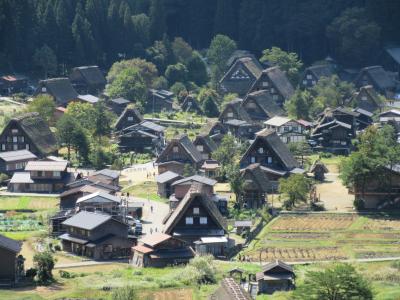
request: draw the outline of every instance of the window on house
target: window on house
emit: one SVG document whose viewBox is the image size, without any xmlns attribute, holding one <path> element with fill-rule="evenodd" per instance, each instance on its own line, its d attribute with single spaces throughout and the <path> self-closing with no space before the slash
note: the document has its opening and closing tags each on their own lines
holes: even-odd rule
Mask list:
<svg viewBox="0 0 400 300">
<path fill-rule="evenodd" d="M 186 225 L 193 225 L 193 217 L 186 217 L 185 220 Z"/>
<path fill-rule="evenodd" d="M 14 152 L 15 151 L 18 150 L 18 144 L 14 144 L 13 147 Z"/>
<path fill-rule="evenodd" d="M 111 245 L 106 245 L 102 246 L 105 247 L 103 249 L 105 250 L 102 250 L 106 253 L 111 253 L 113 248 L 114 247 L 110 244 Z"/>
<path fill-rule="evenodd" d="M 272 87 L 270 90 L 271 93 L 274 93 L 275 91 L 274 87 L 273 89 Z"/>
<path fill-rule="evenodd" d="M 132 116 L 128 116 L 127 120 L 128 118 L 128 121 L 133 121 L 133 117 Z"/>
<path fill-rule="evenodd" d="M 6 150 L 6 145 L 4 144 L 1 145 L 1 150 L 4 151 Z"/>
<path fill-rule="evenodd" d="M 197 145 L 196 147 L 198 151 L 202 152 L 203 150 L 203 145 Z"/>
<path fill-rule="evenodd" d="M 9 171 L 11 169 L 10 165 L 7 164 L 6 167 L 6 171 Z"/>
<path fill-rule="evenodd" d="M 228 118 L 233 118 L 233 112 L 228 112 L 227 115 Z"/>
<path fill-rule="evenodd" d="M 193 210 L 193 214 L 194 214 L 198 215 L 199 213 L 199 207 L 194 207 Z"/>
<path fill-rule="evenodd" d="M 251 157 L 251 159 L 250 157 L 251 163 L 255 163 L 256 160 L 255 157 Z"/>
<path fill-rule="evenodd" d="M 262 82 L 262 86 L 264 87 L 268 87 L 269 83 L 267 81 L 263 81 L 265 82 Z"/>
<path fill-rule="evenodd" d="M 264 151 L 264 149 L 263 148 L 259 148 L 258 151 L 261 155 Z"/>
<path fill-rule="evenodd" d="M 46 93 L 47 90 L 46 87 L 42 87 L 41 91 L 44 93 Z"/>
<path fill-rule="evenodd" d="M 304 80 L 302 81 L 303 85 L 306 85 L 308 83 L 306 82 L 308 81 Z"/>
<path fill-rule="evenodd" d="M 13 136 L 13 140 L 12 138 L 13 142 L 13 143 L 17 143 L 18 141 L 18 137 L 17 136 Z"/>
<path fill-rule="evenodd" d="M 12 137 L 11 136 L 7 136 L 7 139 L 6 139 L 8 143 L 12 142 Z"/>
<path fill-rule="evenodd" d="M 200 217 L 200 224 L 203 225 L 207 225 L 207 217 Z"/>
<path fill-rule="evenodd" d="M 363 101 L 367 101 L 367 97 L 366 96 L 362 96 L 361 99 Z"/>
<path fill-rule="evenodd" d="M 316 85 L 316 81 L 314 79 L 312 82 L 312 85 Z"/>
<path fill-rule="evenodd" d="M 60 177 L 61 176 L 61 172 L 59 171 L 53 171 L 53 177 Z"/>
<path fill-rule="evenodd" d="M 268 157 L 267 160 L 267 162 L 268 164 L 272 164 L 272 157 Z"/>
<path fill-rule="evenodd" d="M 274 96 L 273 94 L 273 100 L 278 100 L 279 98 L 279 96 L 275 94 Z"/>
<path fill-rule="evenodd" d="M 23 143 L 25 140 L 24 141 L 24 136 L 20 136 L 19 138 L 19 142 Z"/>
<path fill-rule="evenodd" d="M 288 132 L 289 131 L 289 127 L 287 126 L 284 127 L 284 132 Z"/>
<path fill-rule="evenodd" d="M 173 148 L 173 152 L 176 153 L 178 153 L 179 150 L 177 146 L 174 146 Z"/>
<path fill-rule="evenodd" d="M 18 134 L 18 129 L 12 129 L 11 132 L 12 130 L 12 134 Z"/>
<path fill-rule="evenodd" d="M 26 148 L 25 146 L 26 150 L 27 150 L 31 149 L 30 148 L 29 144 L 26 144 Z"/>
</svg>

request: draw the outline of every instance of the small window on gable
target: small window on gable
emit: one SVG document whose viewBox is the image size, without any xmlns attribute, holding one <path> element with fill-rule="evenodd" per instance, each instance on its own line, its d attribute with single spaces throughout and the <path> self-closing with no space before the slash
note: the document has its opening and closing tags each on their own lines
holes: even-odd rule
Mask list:
<svg viewBox="0 0 400 300">
<path fill-rule="evenodd" d="M 207 225 L 207 220 L 208 222 L 207 217 L 200 217 L 200 224 L 203 225 Z"/>
<path fill-rule="evenodd" d="M 275 93 L 275 90 L 272 86 L 270 90 L 271 93 Z"/>
<path fill-rule="evenodd" d="M 312 85 L 316 85 L 316 81 L 314 80 L 312 80 Z"/>
<path fill-rule="evenodd" d="M 251 157 L 251 159 L 250 157 L 251 163 L 255 163 L 256 160 L 255 157 Z"/>
<path fill-rule="evenodd" d="M 228 116 L 226 117 L 233 118 L 233 112 L 228 112 L 227 115 Z"/>
<path fill-rule="evenodd" d="M 312 79 L 312 75 L 311 74 L 307 74 L 307 79 Z"/>
<path fill-rule="evenodd" d="M 268 157 L 267 160 L 267 162 L 268 164 L 272 164 L 272 157 Z"/>
<path fill-rule="evenodd" d="M 12 130 L 12 134 L 18 134 L 18 129 L 12 129 L 11 132 Z"/>
<path fill-rule="evenodd" d="M 199 207 L 194 207 L 193 210 L 193 214 L 194 214 L 198 215 L 199 213 Z"/>
<path fill-rule="evenodd" d="M 361 99 L 363 101 L 367 101 L 367 97 L 366 96 L 362 96 Z"/>
<path fill-rule="evenodd" d="M 26 144 L 26 148 L 25 146 L 26 150 L 27 150 L 31 149 L 30 148 L 29 144 Z"/>
<path fill-rule="evenodd" d="M 128 116 L 127 120 L 128 118 L 128 121 L 133 121 L 133 116 Z"/>
<path fill-rule="evenodd" d="M 263 83 L 262 81 L 262 86 L 264 87 L 268 87 L 269 85 L 268 81 L 264 81 Z"/>
<path fill-rule="evenodd" d="M 4 144 L 1 145 L 1 150 L 4 151 L 6 150 L 6 145 Z"/>
<path fill-rule="evenodd" d="M 17 143 L 18 141 L 18 137 L 17 136 L 13 136 L 13 143 Z"/>
<path fill-rule="evenodd" d="M 264 151 L 264 149 L 263 148 L 259 148 L 258 151 L 261 155 Z"/>
<path fill-rule="evenodd" d="M 193 217 L 186 217 L 185 220 L 186 225 L 193 225 Z"/>
<path fill-rule="evenodd" d="M 173 152 L 176 153 L 178 153 L 179 149 L 178 150 L 178 146 L 174 146 L 173 148 Z"/>
<path fill-rule="evenodd" d="M 198 151 L 202 152 L 203 150 L 203 145 L 197 145 L 196 147 Z"/>
<path fill-rule="evenodd" d="M 279 98 L 279 96 L 275 94 L 273 96 L 273 100 L 278 100 Z"/>
</svg>

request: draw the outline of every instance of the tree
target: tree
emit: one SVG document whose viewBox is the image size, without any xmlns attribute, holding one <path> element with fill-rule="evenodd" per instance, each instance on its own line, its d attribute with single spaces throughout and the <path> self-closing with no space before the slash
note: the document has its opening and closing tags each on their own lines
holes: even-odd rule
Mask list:
<svg viewBox="0 0 400 300">
<path fill-rule="evenodd" d="M 306 141 L 301 141 L 303 142 L 292 142 L 288 144 L 288 147 L 290 151 L 293 155 L 297 157 L 301 157 L 301 165 L 304 166 L 304 156 L 310 155 L 312 152 L 312 150 L 310 146 Z"/>
<path fill-rule="evenodd" d="M 94 119 L 95 123 L 95 127 L 94 134 L 95 136 L 100 137 L 109 134 L 111 131 L 111 117 L 109 112 L 106 108 L 104 101 L 100 101 L 94 105 L 95 111 Z"/>
<path fill-rule="evenodd" d="M 294 292 L 293 297 L 295 299 L 320 300 L 318 299 L 335 300 L 339 299 L 344 300 L 360 299 L 359 300 L 373 300 L 373 294 L 370 283 L 362 277 L 352 265 L 340 263 L 321 271 L 307 271 L 304 283 L 299 286 Z"/>
<path fill-rule="evenodd" d="M 53 280 L 52 270 L 53 270 L 55 264 L 55 260 L 50 252 L 39 252 L 41 253 L 36 253 L 33 258 L 33 260 L 37 273 L 38 282 L 41 284 L 48 284 L 52 282 Z"/>
<path fill-rule="evenodd" d="M 90 152 L 89 159 L 91 163 L 95 169 L 103 169 L 110 161 L 109 157 L 107 155 L 100 146 L 96 145 L 92 151 Z"/>
<path fill-rule="evenodd" d="M 341 172 L 340 177 L 345 186 L 351 187 L 361 194 L 361 197 L 363 197 L 369 181 L 373 180 L 377 182 L 383 191 L 391 191 L 392 180 L 391 175 L 388 176 L 387 169 L 392 167 L 400 162 L 400 147 L 397 143 L 395 131 L 391 126 L 387 125 L 380 129 L 374 126 L 368 127 L 358 138 L 358 150 L 353 152 L 346 158 L 342 160 L 340 167 Z"/>
<path fill-rule="evenodd" d="M 290 97 L 288 101 L 285 102 L 285 107 L 290 116 L 296 119 L 300 119 L 311 120 L 319 113 L 323 111 L 324 105 L 317 101 L 308 90 L 304 90 L 296 89 L 295 93 Z"/>
<path fill-rule="evenodd" d="M 158 77 L 158 71 L 156 66 L 152 63 L 140 58 L 136 58 L 128 60 L 122 60 L 114 63 L 108 73 L 107 78 L 108 83 L 112 83 L 119 74 L 124 70 L 132 68 L 138 69 L 139 72 L 143 79 L 145 83 L 147 88 L 153 87 L 154 82 Z"/>
<path fill-rule="evenodd" d="M 193 50 L 191 46 L 182 38 L 180 37 L 176 37 L 172 43 L 172 50 L 176 60 L 181 63 L 186 64 L 192 56 Z"/>
<path fill-rule="evenodd" d="M 66 145 L 67 149 L 67 159 L 69 162 L 71 155 L 71 149 L 73 144 L 75 127 L 76 127 L 76 121 L 71 115 L 65 114 L 58 120 L 57 125 L 57 134 L 60 144 Z"/>
<path fill-rule="evenodd" d="M 181 63 L 177 63 L 177 64 L 168 66 L 165 72 L 165 77 L 168 81 L 170 85 L 172 85 L 177 82 L 185 82 L 187 81 L 188 71 L 185 65 Z"/>
<path fill-rule="evenodd" d="M 184 167 L 183 171 L 183 175 L 184 177 L 188 177 L 192 176 L 196 174 L 196 171 L 191 164 L 185 164 Z"/>
<path fill-rule="evenodd" d="M 211 43 L 207 52 L 207 56 L 210 64 L 211 64 L 212 76 L 214 83 L 218 82 L 222 76 L 226 68 L 226 64 L 228 60 L 233 53 L 237 48 L 235 41 L 224 35 L 218 34 L 212 39 Z"/>
<path fill-rule="evenodd" d="M 228 134 L 223 137 L 223 138 L 220 145 L 217 150 L 212 153 L 212 158 L 219 162 L 221 166 L 221 176 L 225 176 L 228 165 L 229 167 L 236 159 L 237 161 L 237 147 L 235 139 L 232 135 Z"/>
<path fill-rule="evenodd" d="M 282 71 L 286 72 L 289 79 L 292 83 L 296 85 L 298 81 L 299 77 L 299 72 L 303 65 L 303 64 L 296 53 L 283 51 L 283 50 L 277 47 L 272 47 L 271 49 L 267 49 L 263 50 L 263 54 L 259 61 L 263 62 L 267 62 L 275 66 L 279 66 Z"/>
<path fill-rule="evenodd" d="M 346 65 L 357 66 L 363 66 L 371 63 L 375 57 L 380 45 L 380 36 L 381 30 L 380 26 L 369 18 L 364 8 L 353 7 L 345 10 L 326 28 L 327 36 L 336 55 L 339 61 Z"/>
<path fill-rule="evenodd" d="M 92 135 L 95 129 L 95 109 L 93 105 L 88 103 L 74 102 L 68 103 L 66 115 L 70 115 L 74 118 L 76 123 L 87 130 L 88 130 Z"/>
<path fill-rule="evenodd" d="M 143 107 L 146 99 L 147 91 L 144 81 L 137 68 L 130 68 L 122 71 L 117 75 L 115 79 L 112 83 L 108 85 L 107 90 L 108 94 L 112 97 L 122 97 L 127 99 L 137 104 L 138 107 Z"/>
<path fill-rule="evenodd" d="M 53 50 L 45 44 L 40 48 L 36 50 L 33 59 L 34 63 L 43 70 L 44 74 L 44 78 L 48 79 L 48 74 L 56 74 L 57 68 L 57 58 Z"/>
<path fill-rule="evenodd" d="M 309 193 L 311 188 L 311 184 L 309 180 L 304 175 L 300 174 L 294 174 L 286 178 L 281 178 L 279 181 L 279 192 L 287 195 L 288 199 L 285 203 L 286 209 L 290 209 L 295 206 L 298 201 L 302 201 L 305 202 Z"/>
<path fill-rule="evenodd" d="M 72 139 L 72 144 L 77 155 L 78 161 L 82 163 L 86 163 L 88 161 L 89 151 L 89 142 L 86 134 L 84 129 L 80 126 L 78 126 L 80 125 L 76 126 L 73 132 Z"/>
<path fill-rule="evenodd" d="M 208 76 L 206 64 L 204 62 L 201 56 L 197 51 L 193 51 L 192 55 L 189 59 L 187 63 L 188 75 L 188 80 L 193 82 L 200 86 L 206 84 L 208 80 Z"/>
<path fill-rule="evenodd" d="M 219 116 L 219 111 L 217 106 L 214 101 L 212 96 L 210 95 L 208 95 L 204 101 L 202 103 L 202 109 L 207 117 L 213 118 Z"/>
<path fill-rule="evenodd" d="M 323 108 L 330 107 L 334 107 L 343 106 L 347 104 L 355 92 L 354 85 L 345 81 L 341 81 L 337 75 L 334 75 L 330 77 L 322 77 L 314 87 L 312 88 L 311 92 L 316 100 Z"/>
<path fill-rule="evenodd" d="M 31 112 L 38 112 L 41 117 L 48 123 L 49 123 L 52 118 L 54 114 L 55 108 L 56 108 L 54 100 L 48 95 L 42 94 L 44 95 L 39 95 L 34 98 L 33 101 L 29 102 L 28 107 L 27 105 L 27 110 Z"/>
<path fill-rule="evenodd" d="M 198 97 L 198 100 L 201 105 L 205 102 L 207 98 L 211 98 L 214 102 L 214 103 L 218 104 L 219 102 L 219 95 L 217 91 L 213 89 L 205 87 L 200 89 Z"/>
<path fill-rule="evenodd" d="M 165 9 L 163 3 L 165 2 L 162 0 L 151 0 L 150 9 L 149 8 L 150 26 L 150 36 L 152 40 L 159 40 L 162 38 L 166 28 L 166 24 Z"/>
<path fill-rule="evenodd" d="M 237 164 L 232 164 L 227 166 L 226 166 L 225 170 L 230 186 L 231 190 L 235 195 L 236 200 L 236 204 L 238 208 L 242 208 L 243 207 L 242 196 L 243 194 L 244 180 L 240 171 L 240 166 Z"/>
</svg>

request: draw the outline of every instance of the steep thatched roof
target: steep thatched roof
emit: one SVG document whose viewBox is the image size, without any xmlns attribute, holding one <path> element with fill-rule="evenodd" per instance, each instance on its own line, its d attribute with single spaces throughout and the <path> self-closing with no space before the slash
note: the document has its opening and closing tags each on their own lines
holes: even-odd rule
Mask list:
<svg viewBox="0 0 400 300">
<path fill-rule="evenodd" d="M 74 68 L 73 67 L 71 79 L 73 81 L 78 78 L 86 82 L 86 84 L 91 85 L 104 85 L 106 84 L 106 80 L 103 74 L 99 68 L 98 66 L 83 66 Z"/>
<path fill-rule="evenodd" d="M 55 135 L 51 131 L 49 127 L 45 121 L 41 118 L 37 112 L 31 112 L 11 119 L 9 124 L 12 122 L 16 122 L 26 134 L 30 139 L 31 141 L 41 153 L 44 156 L 54 153 L 57 149 L 57 141 Z"/>
<path fill-rule="evenodd" d="M 318 65 L 311 66 L 307 68 L 306 67 L 305 73 L 308 71 L 314 75 L 317 79 L 318 80 L 322 77 L 330 77 L 334 75 L 334 69 L 332 65 L 330 64 L 320 64 Z"/>
<path fill-rule="evenodd" d="M 190 140 L 186 134 L 182 134 L 174 138 L 169 142 L 167 146 L 156 160 L 157 163 L 164 162 L 166 162 L 164 160 L 168 153 L 172 152 L 174 146 L 182 147 L 186 153 L 191 159 L 194 163 L 198 163 L 202 161 L 203 159 L 201 154 Z"/>
<path fill-rule="evenodd" d="M 322 170 L 326 173 L 329 172 L 329 171 L 325 165 L 325 164 L 320 161 L 321 160 L 318 160 L 314 161 L 314 162 L 310 168 L 309 172 L 312 173 L 316 171 L 317 169 L 321 169 Z"/>
<path fill-rule="evenodd" d="M 217 150 L 217 146 L 213 140 L 207 135 L 201 134 L 202 135 L 197 135 L 196 138 L 193 143 L 195 146 L 200 145 L 202 145 L 206 147 L 208 152 L 212 153 L 213 152 L 216 150 Z"/>
<path fill-rule="evenodd" d="M 117 130 L 119 130 L 123 129 L 124 125 L 124 122 L 126 122 L 128 117 L 128 116 L 132 116 L 134 119 L 134 121 L 132 121 L 136 124 L 139 123 L 143 121 L 143 118 L 139 111 L 135 107 L 128 105 L 130 106 L 127 106 L 118 118 L 114 126 Z M 129 124 L 132 125 L 134 124 Z"/>
<path fill-rule="evenodd" d="M 257 185 L 258 189 L 264 192 L 268 192 L 270 187 L 269 181 L 268 178 L 263 170 L 261 169 L 260 164 L 256 163 L 248 166 L 244 169 L 241 170 L 242 178 L 246 178 L 246 175 L 251 177 L 249 178 L 252 178 L 252 183 L 256 185 Z"/>
<path fill-rule="evenodd" d="M 202 205 L 208 212 L 215 222 L 217 224 L 226 232 L 227 230 L 227 225 L 226 221 L 219 211 L 214 202 L 203 192 L 203 188 L 201 184 L 193 184 L 190 189 L 185 196 L 179 203 L 177 207 L 173 212 L 166 222 L 164 228 L 163 232 L 167 234 L 171 234 L 173 232 L 174 228 L 184 215 L 189 208 L 192 202 L 196 199 L 198 199 Z"/>
<path fill-rule="evenodd" d="M 266 73 L 269 78 L 276 88 L 285 99 L 289 99 L 294 93 L 294 89 L 292 85 L 288 79 L 285 73 L 277 66 L 266 69 L 262 73 Z"/>
<path fill-rule="evenodd" d="M 355 82 L 362 82 L 362 77 L 366 75 L 370 78 L 376 87 L 377 87 L 382 90 L 393 89 L 396 87 L 396 83 L 393 77 L 389 72 L 385 71 L 383 67 L 381 66 L 369 66 L 371 67 L 366 67 L 362 69 L 358 75 L 355 80 Z"/>
<path fill-rule="evenodd" d="M 269 147 L 281 161 L 287 171 L 289 171 L 297 167 L 298 167 L 298 163 L 291 153 L 286 145 L 282 141 L 276 133 L 276 132 L 272 130 L 264 129 L 256 134 L 256 138 L 247 150 L 243 156 L 241 160 L 242 161 L 248 156 L 255 146 L 260 141 L 264 143 L 269 146 Z"/>
<path fill-rule="evenodd" d="M 194 95 L 188 95 L 184 100 L 182 104 L 181 105 L 182 110 L 186 112 L 192 112 L 201 113 L 202 111 L 202 110 L 198 102 L 195 98 Z"/>
<path fill-rule="evenodd" d="M 265 113 L 269 118 L 271 118 L 275 116 L 281 116 L 285 114 L 285 113 L 282 108 L 278 105 L 269 92 L 265 90 L 261 90 L 253 92 L 252 92 L 247 95 L 243 101 L 243 102 L 242 106 L 245 107 L 246 102 L 253 98 L 258 105 Z"/>
<path fill-rule="evenodd" d="M 249 123 L 251 123 L 251 118 L 248 114 L 246 110 L 243 108 L 242 104 L 243 100 L 239 98 L 238 98 L 234 100 L 233 100 L 225 105 L 224 109 L 223 110 L 220 115 L 219 120 L 223 119 L 223 117 L 228 109 L 232 109 L 236 115 L 237 116 L 233 118 L 245 121 Z"/>
<path fill-rule="evenodd" d="M 69 79 L 67 78 L 51 78 L 53 79 L 41 80 L 39 86 L 40 92 L 45 92 L 49 94 L 55 98 L 56 102 L 60 105 L 66 106 L 69 102 L 78 98 L 78 94 L 73 87 Z M 42 89 L 45 88 L 45 91 Z"/>
</svg>

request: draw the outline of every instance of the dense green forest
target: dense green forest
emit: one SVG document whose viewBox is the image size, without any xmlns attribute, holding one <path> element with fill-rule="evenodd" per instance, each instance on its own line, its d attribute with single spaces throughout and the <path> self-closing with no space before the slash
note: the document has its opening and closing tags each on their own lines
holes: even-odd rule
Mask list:
<svg viewBox="0 0 400 300">
<path fill-rule="evenodd" d="M 378 61 L 383 46 L 400 40 L 400 1 L 395 0 L 217 0 L 0 0 L 0 70 L 15 71 L 32 70 L 32 58 L 36 51 L 45 45 L 49 46 L 55 54 L 59 65 L 68 67 L 81 64 L 97 64 L 103 67 L 108 67 L 116 60 L 123 58 L 148 56 L 150 47 L 158 40 L 164 40 L 164 45 L 175 37 L 183 37 L 194 49 L 203 49 L 208 47 L 213 36 L 218 33 L 226 34 L 237 42 L 238 48 L 252 50 L 259 56 L 261 50 L 275 46 L 297 53 L 302 60 L 307 63 L 332 55 L 345 65 L 363 65 Z M 352 56 L 346 55 L 348 49 L 357 48 L 360 44 L 360 51 Z M 358 8 L 349 12 L 349 8 Z"/>
</svg>

